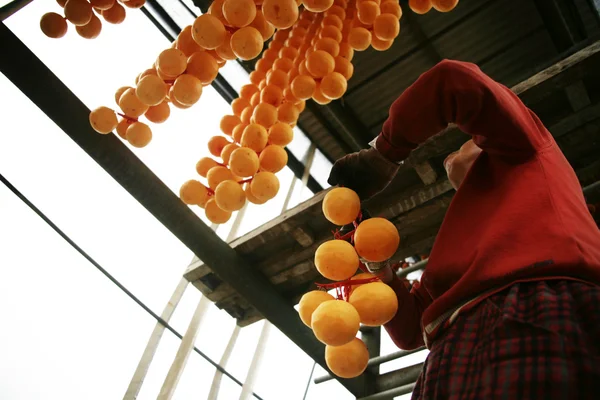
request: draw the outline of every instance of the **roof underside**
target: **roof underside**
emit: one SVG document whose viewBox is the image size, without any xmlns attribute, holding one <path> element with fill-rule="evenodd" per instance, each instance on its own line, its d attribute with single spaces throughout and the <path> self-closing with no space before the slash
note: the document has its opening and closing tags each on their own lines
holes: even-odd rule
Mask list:
<svg viewBox="0 0 600 400">
<path fill-rule="evenodd" d="M 572 3 L 577 6 L 572 18 L 566 21 L 571 24 L 571 41 L 560 38 L 561 31 L 551 18 L 552 14 L 545 9 L 554 1 L 538 0 L 462 0 L 451 13 L 430 12 L 424 15 L 418 15 L 408 11 L 407 1 L 401 0 L 404 12 L 401 22 L 401 34 L 389 50 L 381 52 L 372 49 L 362 52 L 356 52 L 353 61 L 355 69 L 344 98 L 328 106 L 319 106 L 316 114 L 311 106 L 301 115 L 300 122 L 303 129 L 332 162 L 355 149 L 349 145 L 345 135 L 351 130 L 362 147 L 366 147 L 368 141 L 378 135 L 392 102 L 424 72 L 443 59 L 452 59 L 476 63 L 486 73 L 496 80 L 509 86 L 513 86 L 552 63 L 574 43 L 596 36 L 600 31 L 598 22 L 585 0 L 576 0 Z"/>
</svg>

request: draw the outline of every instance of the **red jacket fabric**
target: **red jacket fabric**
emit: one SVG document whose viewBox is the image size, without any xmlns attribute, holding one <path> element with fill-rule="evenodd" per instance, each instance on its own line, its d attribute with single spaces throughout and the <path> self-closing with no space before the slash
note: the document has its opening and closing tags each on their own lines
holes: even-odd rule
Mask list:
<svg viewBox="0 0 600 400">
<path fill-rule="evenodd" d="M 423 328 L 438 320 L 454 308 L 483 294 L 490 295 L 518 281 L 564 278 L 600 283 L 600 232 L 588 210 L 576 175 L 549 132 L 534 113 L 528 109 L 510 89 L 492 80 L 473 64 L 453 61 L 444 61 L 423 75 L 392 104 L 389 115 L 376 142 L 376 148 L 391 161 L 404 160 L 417 145 L 446 128 L 449 123 L 455 123 L 465 132 L 473 136 L 475 143 L 484 150 L 475 161 L 453 199 L 438 234 L 421 281 L 409 292 L 398 279 L 390 283 L 399 298 L 398 314 L 385 327 L 396 344 L 405 350 L 423 346 Z"/>
</svg>

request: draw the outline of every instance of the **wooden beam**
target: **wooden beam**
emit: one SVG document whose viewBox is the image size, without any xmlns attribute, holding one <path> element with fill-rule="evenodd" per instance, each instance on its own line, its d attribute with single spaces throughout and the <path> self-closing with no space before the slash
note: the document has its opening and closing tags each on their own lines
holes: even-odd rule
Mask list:
<svg viewBox="0 0 600 400">
<path fill-rule="evenodd" d="M 303 247 L 307 247 L 314 243 L 315 239 L 313 234 L 306 228 L 302 227 L 299 227 L 291 231 L 291 236 Z"/>
<path fill-rule="evenodd" d="M 236 343 L 239 336 L 240 331 L 240 327 L 237 325 L 235 325 L 232 334 L 219 362 L 219 365 L 226 369 L 230 357 L 233 352 Z M 211 388 L 207 400 L 218 400 L 218 396 L 221 385 L 223 374 L 220 370 L 215 370 L 215 374 L 212 381 Z"/>
<path fill-rule="evenodd" d="M 405 192 L 398 196 L 390 199 L 390 205 L 385 211 L 379 212 L 384 218 L 392 219 L 420 206 L 427 202 L 454 190 L 447 178 L 441 180 L 425 187 L 421 187 L 405 191 Z"/>
<path fill-rule="evenodd" d="M 438 176 L 434 169 L 429 161 L 425 161 L 414 166 L 415 170 L 425 185 L 431 185 L 437 180 Z"/>
<path fill-rule="evenodd" d="M 561 90 L 580 81 L 591 73 L 600 73 L 600 56 L 596 54 L 600 51 L 600 40 L 545 69 L 511 88 L 514 93 L 521 96 L 527 104 L 535 104 L 556 90 Z M 411 153 L 405 168 L 418 165 L 432 158 L 446 154 L 457 149 L 471 137 L 464 133 L 454 124 L 450 124 L 448 128 L 439 134 L 430 138 Z M 570 89 L 578 99 L 578 106 L 585 104 L 585 100 L 581 92 L 581 88 L 577 89 L 574 87 Z M 599 67 L 596 69 L 587 64 L 591 62 Z"/>
<path fill-rule="evenodd" d="M 561 89 L 567 85 L 575 81 L 580 80 L 595 70 L 588 65 L 586 61 L 597 63 L 599 57 L 594 57 L 600 50 L 600 40 L 585 48 L 558 62 L 520 83 L 512 87 L 512 91 L 518 95 L 527 95 L 523 98 L 528 104 L 535 103 L 557 89 Z"/>
<path fill-rule="evenodd" d="M 198 332 L 210 303 L 206 297 L 202 296 L 193 315 L 188 327 L 181 341 L 177 352 L 159 393 L 157 400 L 170 400 L 174 394 L 180 378 L 183 373 L 189 357 L 194 346 Z"/>
<path fill-rule="evenodd" d="M 600 117 L 600 103 L 598 103 L 579 110 L 578 112 L 572 114 L 548 128 L 554 138 L 559 138 L 568 133 L 579 128 L 588 123 L 592 122 Z"/>
<path fill-rule="evenodd" d="M 123 400 L 135 400 L 138 396 L 145 378 L 166 328 L 162 323 L 157 322 L 148 342 L 143 354 L 134 373 L 133 377 L 125 393 Z M 161 314 L 161 318 L 168 323 L 171 317 L 179 303 L 188 285 L 188 281 L 182 278 Z"/>
</svg>

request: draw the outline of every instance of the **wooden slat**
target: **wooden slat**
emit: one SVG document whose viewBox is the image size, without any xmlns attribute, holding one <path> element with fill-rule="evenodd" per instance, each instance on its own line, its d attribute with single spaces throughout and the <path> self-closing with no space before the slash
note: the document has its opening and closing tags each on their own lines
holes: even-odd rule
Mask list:
<svg viewBox="0 0 600 400">
<path fill-rule="evenodd" d="M 122 400 L 135 400 L 138 396 L 149 369 L 159 345 L 166 327 L 161 323 L 157 322 L 132 378 L 132 379 Z M 175 310 L 184 294 L 189 282 L 182 278 L 176 288 L 161 314 L 162 320 L 168 323 Z"/>
<path fill-rule="evenodd" d="M 560 61 L 548 68 L 536 74 L 530 78 L 512 87 L 512 91 L 519 96 L 530 90 L 539 96 L 560 88 L 565 86 L 564 82 L 572 82 L 579 79 L 574 79 L 573 76 L 576 75 L 580 78 L 582 78 L 589 73 L 588 66 L 583 62 L 600 52 L 600 40 L 576 53 Z M 554 81 L 554 84 L 545 86 L 541 84 Z"/>
<path fill-rule="evenodd" d="M 564 135 L 582 126 L 599 118 L 600 116 L 600 103 L 586 107 L 571 115 L 550 127 L 549 130 L 555 138 L 559 138 Z"/>
<path fill-rule="evenodd" d="M 434 183 L 438 178 L 437 174 L 433 168 L 430 162 L 426 161 L 414 166 L 415 170 L 425 185 L 429 185 Z"/>
</svg>

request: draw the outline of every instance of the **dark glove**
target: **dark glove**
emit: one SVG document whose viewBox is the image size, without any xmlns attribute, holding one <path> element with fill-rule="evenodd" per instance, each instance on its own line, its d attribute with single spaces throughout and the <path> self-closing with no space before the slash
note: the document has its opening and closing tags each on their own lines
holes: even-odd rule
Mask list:
<svg viewBox="0 0 600 400">
<path fill-rule="evenodd" d="M 340 185 L 352 189 L 357 193 L 361 200 L 365 200 L 373 196 L 381 191 L 391 182 L 398 170 L 399 165 L 392 162 L 387 159 L 374 148 L 371 148 L 347 155 L 340 159 L 334 164 L 327 182 L 333 186 Z"/>
</svg>

